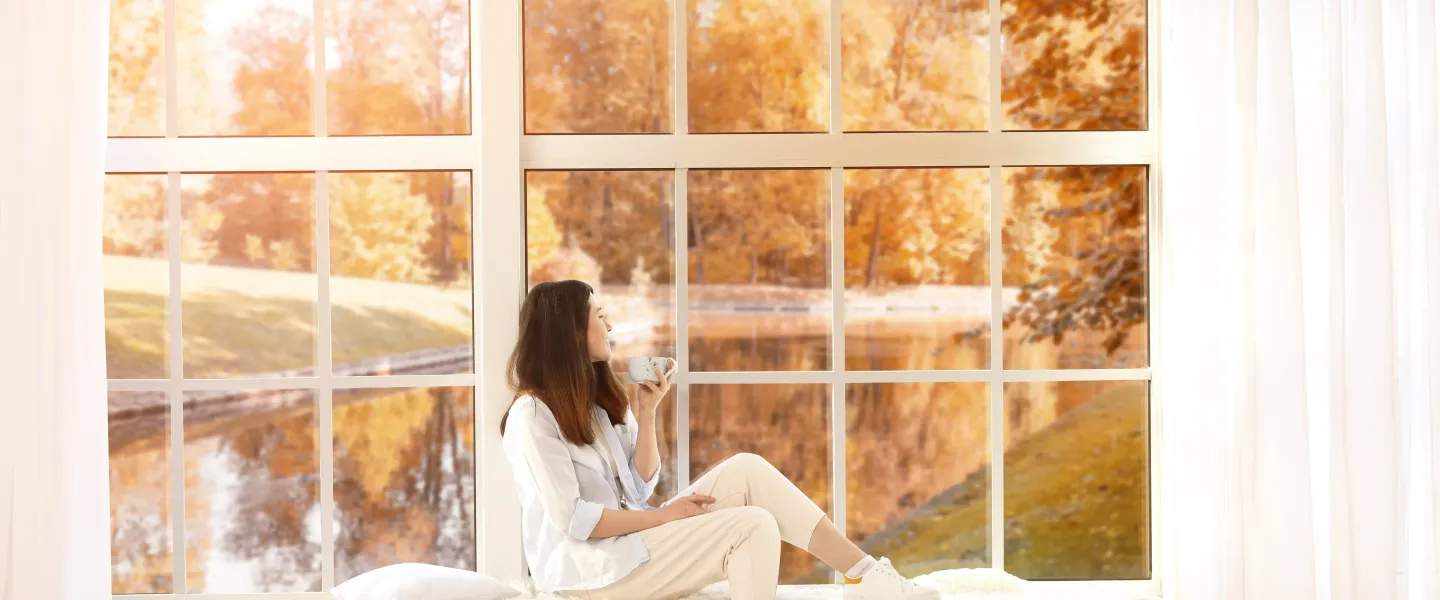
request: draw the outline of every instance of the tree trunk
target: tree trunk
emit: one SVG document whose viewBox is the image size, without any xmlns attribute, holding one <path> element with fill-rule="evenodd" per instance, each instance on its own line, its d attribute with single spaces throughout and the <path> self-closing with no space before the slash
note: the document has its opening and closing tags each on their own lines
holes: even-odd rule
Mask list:
<svg viewBox="0 0 1440 600">
<path fill-rule="evenodd" d="M 689 231 L 687 248 L 692 251 L 696 257 L 694 273 L 695 273 L 695 282 L 701 284 L 705 283 L 704 261 L 704 254 L 700 251 L 703 244 L 703 232 L 702 227 L 698 219 L 693 214 L 689 214 L 687 219 Z"/>
<path fill-rule="evenodd" d="M 871 235 L 869 257 L 867 262 L 866 275 L 866 287 L 872 287 L 877 284 L 879 259 L 881 251 L 880 247 L 882 228 L 882 212 L 879 206 L 875 206 L 873 224 Z"/>
</svg>

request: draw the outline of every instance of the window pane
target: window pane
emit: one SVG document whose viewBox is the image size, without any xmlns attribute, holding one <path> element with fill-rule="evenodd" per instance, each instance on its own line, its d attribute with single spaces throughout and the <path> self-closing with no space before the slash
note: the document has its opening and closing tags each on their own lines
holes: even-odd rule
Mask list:
<svg viewBox="0 0 1440 600">
<path fill-rule="evenodd" d="M 469 134 L 470 126 L 469 2 L 465 0 L 327 0 L 326 20 L 327 114 L 329 135 L 426 134 Z"/>
<path fill-rule="evenodd" d="M 673 171 L 533 171 L 526 173 L 526 208 L 527 272 L 530 284 L 578 278 L 593 285 L 610 315 L 614 353 L 612 368 L 624 374 L 629 356 L 676 357 L 675 309 Z M 662 454 L 661 478 L 654 503 L 675 494 L 676 421 L 673 392 L 662 404 L 656 431 Z"/>
<path fill-rule="evenodd" d="M 690 12 L 688 36 L 688 68 L 689 128 L 692 133 L 802 132 L 827 132 L 829 117 L 829 79 L 828 4 L 827 0 L 687 0 Z"/>
<path fill-rule="evenodd" d="M 690 171 L 688 184 L 689 280 L 689 321 L 690 367 L 692 371 L 785 371 L 826 370 L 830 368 L 831 297 L 828 280 L 828 170 L 752 171 Z"/>
<path fill-rule="evenodd" d="M 1005 384 L 1006 448 L 1004 482 L 1006 537 L 1005 569 L 1018 577 L 1035 580 L 1101 580 L 1148 579 L 1150 574 L 1148 383 L 1138 382 L 1054 382 Z"/>
<path fill-rule="evenodd" d="M 113 379 L 162 379 L 168 377 L 168 338 L 166 322 L 169 287 L 169 268 L 167 259 L 166 176 L 157 174 L 129 175 L 106 175 L 103 226 L 107 377 Z"/>
<path fill-rule="evenodd" d="M 843 106 L 846 131 L 955 131 L 987 129 L 989 89 L 988 4 L 978 0 L 844 0 L 842 16 Z"/>
<path fill-rule="evenodd" d="M 611 319 L 616 372 L 623 372 L 629 356 L 675 356 L 675 319 L 673 171 L 583 171 L 577 172 L 533 171 L 526 174 L 527 268 L 530 284 L 570 279 L 584 280 L 595 287 Z"/>
<path fill-rule="evenodd" d="M 173 592 L 172 523 L 170 518 L 172 501 L 169 454 L 169 406 L 163 392 L 109 392 L 108 399 L 110 440 L 109 473 L 112 570 L 112 594 L 160 594 Z"/>
<path fill-rule="evenodd" d="M 672 131 L 672 9 L 670 0 L 524 0 L 524 77 L 525 125 L 527 133 L 663 133 Z"/>
<path fill-rule="evenodd" d="M 989 175 L 986 169 L 855 169 L 845 171 L 846 358 L 848 370 L 867 371 L 925 369 L 986 369 L 989 364 L 989 325 L 991 309 L 988 238 Z"/>
<path fill-rule="evenodd" d="M 331 299 L 334 373 L 344 375 L 472 373 L 471 213 L 469 172 L 371 172 L 328 174 L 331 265 Z"/>
<path fill-rule="evenodd" d="M 764 457 L 828 514 L 830 508 L 829 385 L 692 385 L 689 410 L 691 482 L 696 481 L 711 468 L 738 453 L 753 453 Z M 780 579 L 782 584 L 831 583 L 834 572 L 805 552 L 785 544 L 782 550 Z"/>
<path fill-rule="evenodd" d="M 164 102 L 163 17 L 164 5 L 163 0 L 111 0 L 109 45 L 108 114 L 108 136 L 163 136 L 165 123 Z"/>
<path fill-rule="evenodd" d="M 906 383 L 902 384 L 854 384 L 847 386 L 847 501 L 846 532 L 870 554 L 889 557 L 901 573 L 911 578 L 944 569 L 990 567 L 989 541 L 989 385 L 984 383 Z"/>
<path fill-rule="evenodd" d="M 1002 92 L 1005 109 L 1003 127 L 1008 130 L 1137 130 L 1147 128 L 1146 0 L 1093 0 L 1066 3 L 1061 11 L 1049 0 L 1002 0 L 1005 49 Z"/>
<path fill-rule="evenodd" d="M 1007 369 L 1137 368 L 1148 366 L 1148 275 L 1147 184 L 1144 166 L 1006 168 L 1004 250 L 1006 355 L 1004 364 Z"/>
<path fill-rule="evenodd" d="M 370 570 L 398 563 L 421 563 L 475 570 L 474 400 L 471 387 L 357 390 L 338 390 L 334 395 L 334 424 L 336 551 L 336 583 L 341 583 Z"/>
<path fill-rule="evenodd" d="M 302 374 L 290 370 L 314 368 L 315 316 L 318 283 L 313 270 L 312 248 L 314 225 L 312 194 L 314 175 L 309 173 L 182 175 L 185 229 L 182 278 L 183 361 L 186 377 L 280 376 Z"/>
<path fill-rule="evenodd" d="M 313 46 L 313 0 L 176 0 L 179 120 L 180 136 L 262 136 L 307 135 L 312 134 Z"/>
<path fill-rule="evenodd" d="M 307 390 L 266 390 L 246 392 L 192 392 L 185 395 L 185 498 L 187 593 L 255 593 L 320 591 L 320 522 L 316 412 L 314 393 Z"/>
</svg>

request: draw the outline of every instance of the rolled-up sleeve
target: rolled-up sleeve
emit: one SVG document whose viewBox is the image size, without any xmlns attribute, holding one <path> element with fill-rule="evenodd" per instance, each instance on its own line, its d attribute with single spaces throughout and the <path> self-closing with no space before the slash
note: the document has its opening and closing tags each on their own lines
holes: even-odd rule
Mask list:
<svg viewBox="0 0 1440 600">
<path fill-rule="evenodd" d="M 647 481 L 636 465 L 635 458 L 639 432 L 638 423 L 632 412 L 626 411 L 626 429 L 629 433 L 624 439 L 625 451 L 633 479 L 638 482 L 640 487 L 639 492 L 642 500 L 648 500 L 653 496 L 659 480 L 661 471 L 660 465 L 657 464 L 655 471 Z"/>
<path fill-rule="evenodd" d="M 568 536 L 580 540 L 589 539 L 604 512 L 603 505 L 585 500 L 581 496 L 577 477 L 565 442 L 555 425 L 534 417 L 533 411 L 527 411 L 518 423 L 511 423 L 511 427 L 520 426 L 512 443 L 518 449 L 524 464 L 535 483 L 540 501 L 550 522 Z"/>
</svg>

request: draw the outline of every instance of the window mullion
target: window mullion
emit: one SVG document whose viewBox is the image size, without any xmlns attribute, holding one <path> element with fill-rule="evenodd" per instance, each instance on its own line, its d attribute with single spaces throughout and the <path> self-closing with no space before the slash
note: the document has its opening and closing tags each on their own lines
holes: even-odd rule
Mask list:
<svg viewBox="0 0 1440 600">
<path fill-rule="evenodd" d="M 319 482 L 322 590 L 330 590 L 335 584 L 335 552 L 336 544 L 334 490 L 333 386 L 332 377 L 333 366 L 332 319 L 330 284 L 330 245 L 328 172 L 320 171 L 315 174 L 313 195 L 315 204 L 314 267 L 317 276 L 316 335 L 317 378 L 319 385 L 317 392 Z"/>
<path fill-rule="evenodd" d="M 167 173 L 166 198 L 166 212 L 167 234 L 166 253 L 169 271 L 166 320 L 168 379 L 165 387 L 169 410 L 169 455 L 171 494 L 169 506 L 171 517 L 172 586 L 175 594 L 186 594 L 187 570 L 185 516 L 184 439 L 183 344 L 182 247 L 183 220 L 181 196 L 181 174 L 176 172 Z M 173 0 L 167 0 L 167 15 L 173 15 Z M 167 16 L 168 22 L 167 32 L 173 32 L 174 19 Z"/>
<path fill-rule="evenodd" d="M 844 217 L 845 211 L 844 168 L 832 167 L 830 175 L 829 196 L 829 263 L 832 311 L 831 328 L 831 352 L 832 370 L 835 375 L 830 383 L 830 443 L 832 495 L 832 519 L 842 535 L 846 530 L 847 497 L 846 492 L 846 400 L 847 388 L 843 379 L 846 368 L 845 305 Z M 829 71 L 829 132 L 832 139 L 838 139 L 844 130 L 843 109 L 843 0 L 830 0 L 828 13 Z"/>
<path fill-rule="evenodd" d="M 689 321 L 688 206 L 688 169 L 676 169 L 673 179 L 673 201 L 675 225 L 674 276 L 676 295 L 675 303 L 676 311 L 676 359 L 678 366 L 678 384 L 676 402 L 676 468 L 677 490 L 685 488 L 690 484 L 689 462 L 689 405 L 692 377 L 690 372 L 688 325 Z"/>
<path fill-rule="evenodd" d="M 691 388 L 689 356 L 688 223 L 688 169 L 682 167 L 676 170 L 673 179 L 673 206 L 675 238 L 674 269 L 676 320 L 675 334 L 678 384 L 676 394 L 676 467 L 677 491 L 690 485 L 689 454 L 689 405 Z M 689 3 L 672 2 L 672 56 L 673 138 L 682 141 L 688 139 L 688 47 Z"/>
<path fill-rule="evenodd" d="M 998 570 L 1004 570 L 1004 472 L 1005 426 L 1003 398 L 1004 351 L 1003 304 L 1003 257 L 1004 169 L 1000 166 L 991 166 L 989 170 L 990 198 L 988 210 L 990 231 L 988 236 L 990 300 L 990 371 L 993 375 L 990 382 L 989 417 L 990 493 L 990 515 L 989 522 L 991 565 Z M 998 0 L 992 0 L 992 4 L 998 4 Z"/>
</svg>

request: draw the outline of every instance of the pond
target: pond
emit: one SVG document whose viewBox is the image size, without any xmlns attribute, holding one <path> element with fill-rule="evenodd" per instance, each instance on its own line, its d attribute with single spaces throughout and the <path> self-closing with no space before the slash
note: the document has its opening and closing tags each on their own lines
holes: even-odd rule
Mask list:
<svg viewBox="0 0 1440 600">
<path fill-rule="evenodd" d="M 989 436 L 1003 435 L 1006 447 L 1006 560 L 1012 572 L 1034 578 L 1139 578 L 1148 576 L 1148 391 L 1143 382 L 1024 383 L 1005 386 L 1004 432 L 991 432 L 988 383 L 853 384 L 846 391 L 846 526 L 869 550 L 887 552 L 910 574 L 989 563 Z M 251 416 L 209 420 L 196 402 L 187 406 L 183 469 L 188 590 L 224 593 L 319 590 L 320 582 L 320 489 L 315 396 L 309 391 L 251 393 L 259 408 Z M 468 388 L 336 390 L 334 400 L 336 583 L 382 565 L 414 561 L 474 569 L 475 490 L 473 396 Z M 737 452 L 754 452 L 768 459 L 833 515 L 829 386 L 819 385 L 693 385 L 688 422 L 691 478 Z M 170 464 L 162 412 L 152 435 L 122 440 L 111 456 L 114 580 L 116 593 L 168 592 L 171 588 Z M 827 370 L 831 353 L 827 320 L 809 316 L 701 316 L 691 341 L 692 370 Z M 974 329 L 971 319 L 869 320 L 847 326 L 846 363 L 851 370 L 985 368 L 989 342 L 984 337 L 957 341 L 956 334 Z M 1014 356 L 1049 362 L 1126 361 L 1134 357 L 1081 357 L 1094 345 L 1026 345 L 1006 336 L 1006 363 Z M 674 355 L 669 323 L 619 345 L 616 357 L 640 354 Z M 806 555 L 787 547 L 781 573 L 787 582 L 822 581 L 830 575 Z M 660 494 L 675 494 L 675 420 L 672 401 L 665 406 L 662 452 L 666 460 Z M 111 406 L 124 405 L 127 393 L 116 392 Z"/>
</svg>

